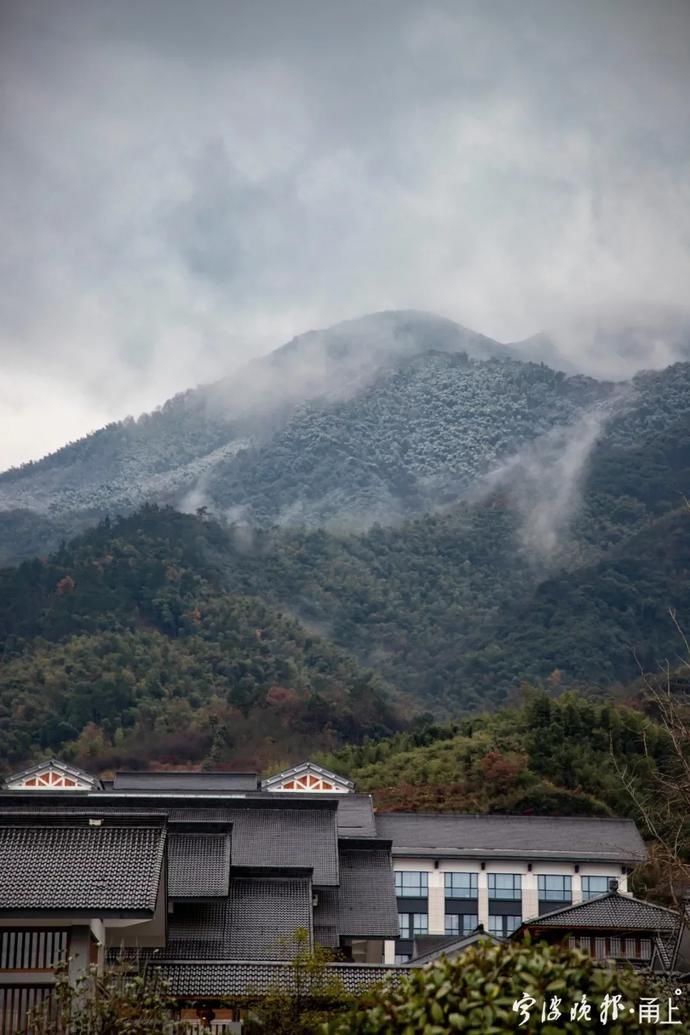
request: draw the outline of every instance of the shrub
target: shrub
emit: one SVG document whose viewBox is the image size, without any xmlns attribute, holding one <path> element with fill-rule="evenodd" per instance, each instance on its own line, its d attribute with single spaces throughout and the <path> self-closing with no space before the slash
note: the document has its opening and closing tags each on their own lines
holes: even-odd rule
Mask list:
<svg viewBox="0 0 690 1035">
<path fill-rule="evenodd" d="M 642 979 L 631 970 L 615 970 L 599 966 L 583 952 L 528 941 L 496 945 L 485 940 L 452 960 L 444 959 L 429 968 L 412 969 L 401 985 L 380 989 L 343 1017 L 334 1019 L 322 1027 L 323 1035 L 445 1035 L 458 1031 L 469 1035 L 503 1035 L 507 1032 L 538 1032 L 542 1035 L 606 1032 L 610 1035 L 656 1031 L 657 1027 L 639 1022 L 638 1004 L 645 993 Z M 668 1003 L 662 999 L 662 1020 L 667 1016 Z M 524 1004 L 528 1013 L 522 1015 L 514 1004 Z M 606 1022 L 601 1017 L 601 1009 L 608 1003 Z M 581 1011 L 589 1004 L 591 1017 Z M 571 1006 L 576 1009 L 576 1018 L 571 1020 Z"/>
</svg>

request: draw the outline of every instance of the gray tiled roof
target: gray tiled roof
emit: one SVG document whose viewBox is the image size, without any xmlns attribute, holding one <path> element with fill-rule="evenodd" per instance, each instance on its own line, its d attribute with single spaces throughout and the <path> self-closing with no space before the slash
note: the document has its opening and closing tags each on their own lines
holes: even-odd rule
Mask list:
<svg viewBox="0 0 690 1035">
<path fill-rule="evenodd" d="M 184 791 L 201 792 L 257 791 L 259 777 L 253 772 L 183 772 L 165 771 L 161 772 L 144 771 L 140 772 L 117 772 L 113 784 L 113 792 L 134 791 L 147 793 Z"/>
<path fill-rule="evenodd" d="M 367 937 L 394 938 L 398 936 L 399 930 L 393 873 L 389 846 L 367 847 L 343 847 L 347 842 L 341 842 L 340 855 L 340 875 L 338 927 L 341 935 L 357 937 Z"/>
<path fill-rule="evenodd" d="M 226 959 L 231 957 L 229 917 L 229 900 L 226 898 L 213 903 L 176 903 L 173 912 L 169 917 L 168 930 L 168 941 L 164 956 L 175 958 L 209 959 Z"/>
<path fill-rule="evenodd" d="M 571 818 L 499 815 L 378 813 L 375 818 L 378 835 L 392 839 L 394 855 L 472 856 L 490 858 L 530 858 L 582 860 L 599 860 L 633 863 L 646 859 L 646 848 L 633 821 L 619 819 L 575 817 Z"/>
<path fill-rule="evenodd" d="M 321 946 L 333 948 L 339 946 L 338 913 L 338 896 L 339 892 L 337 888 L 319 889 L 316 895 L 317 904 L 313 910 L 314 941 Z"/>
<path fill-rule="evenodd" d="M 215 903 L 177 903 L 169 919 L 168 942 L 164 958 L 209 959 L 291 959 L 299 948 L 294 935 L 301 927 L 311 934 L 312 894 L 310 879 L 305 877 L 289 878 L 234 877 L 231 882 L 230 896 Z"/>
<path fill-rule="evenodd" d="M 579 904 L 558 909 L 525 922 L 525 926 L 571 929 L 582 928 L 601 928 L 634 931 L 676 931 L 679 923 L 679 915 L 671 910 L 616 892 L 611 892 Z"/>
<path fill-rule="evenodd" d="M 232 812 L 229 808 L 195 806 L 193 807 L 174 807 L 169 810 L 169 823 L 211 823 L 230 824 L 232 819 Z"/>
<path fill-rule="evenodd" d="M 233 834 L 233 867 L 304 867 L 313 869 L 313 883 L 319 887 L 338 884 L 338 865 L 336 815 L 335 809 L 309 808 L 261 807 L 232 810 Z"/>
<path fill-rule="evenodd" d="M 166 834 L 164 826 L 72 826 L 62 824 L 37 826 L 21 825 L 0 827 L 0 911 L 80 911 L 97 915 L 111 912 L 150 913 L 154 911 L 161 876 Z"/>
<path fill-rule="evenodd" d="M 229 833 L 192 833 L 170 832 L 168 838 L 168 895 L 173 898 L 196 898 L 227 896 L 229 891 L 231 838 Z"/>
<path fill-rule="evenodd" d="M 305 929 L 311 939 L 312 931 L 312 891 L 310 878 L 305 877 L 280 879 L 232 878 L 231 885 L 229 921 L 230 937 L 230 956 L 236 959 L 291 959 L 300 949 L 295 937 L 297 929 Z"/>
<path fill-rule="evenodd" d="M 414 946 L 417 954 L 404 966 L 411 968 L 425 966 L 439 959 L 443 956 L 454 957 L 476 943 L 487 940 L 499 945 L 504 940 L 481 930 L 459 937 L 455 936 L 422 936 L 414 939 Z"/>
<path fill-rule="evenodd" d="M 377 834 L 371 795 L 348 794 L 341 796 L 338 800 L 337 822 L 339 836 L 344 837 L 350 836 L 361 837 L 376 837 Z"/>
<path fill-rule="evenodd" d="M 296 991 L 294 972 L 289 963 L 249 961 L 165 961 L 155 964 L 155 970 L 168 985 L 169 994 L 178 997 L 231 997 L 246 998 L 269 991 Z M 357 994 L 381 983 L 398 983 L 410 973 L 403 967 L 360 964 L 329 964 L 326 969 L 326 980 L 338 979 L 348 992 Z M 317 995 L 322 979 L 317 975 L 317 987 L 313 990 Z M 304 987 L 305 979 L 302 975 L 302 993 L 306 994 Z"/>
</svg>

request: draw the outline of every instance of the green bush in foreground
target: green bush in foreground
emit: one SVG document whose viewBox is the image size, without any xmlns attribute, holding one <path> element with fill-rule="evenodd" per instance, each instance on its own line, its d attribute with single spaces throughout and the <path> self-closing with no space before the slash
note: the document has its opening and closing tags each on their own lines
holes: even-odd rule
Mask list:
<svg viewBox="0 0 690 1035">
<path fill-rule="evenodd" d="M 639 1011 L 649 995 L 640 977 L 631 970 L 617 971 L 599 966 L 585 953 L 545 944 L 515 943 L 496 945 L 486 941 L 451 960 L 444 959 L 432 967 L 416 969 L 398 987 L 380 989 L 349 1013 L 322 1026 L 323 1035 L 446 1035 L 455 1031 L 473 1035 L 497 1035 L 518 1031 L 548 1035 L 605 1032 L 611 1035 L 630 1032 L 642 1033 L 658 1031 L 657 1023 L 646 1023 Z M 668 998 L 658 999 L 661 1020 L 668 1020 Z M 672 1020 L 682 1019 L 682 1005 L 674 997 Z M 525 1004 L 526 1014 L 514 1009 L 515 1002 Z M 668 1030 L 687 1030 L 678 1024 Z"/>
</svg>

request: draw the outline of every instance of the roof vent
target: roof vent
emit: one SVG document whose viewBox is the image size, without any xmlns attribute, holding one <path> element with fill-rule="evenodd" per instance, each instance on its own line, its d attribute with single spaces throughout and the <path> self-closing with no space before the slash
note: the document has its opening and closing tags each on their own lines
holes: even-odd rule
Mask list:
<svg viewBox="0 0 690 1035">
<path fill-rule="evenodd" d="M 609 892 L 618 892 L 619 884 L 618 880 L 614 879 L 609 879 Z"/>
</svg>

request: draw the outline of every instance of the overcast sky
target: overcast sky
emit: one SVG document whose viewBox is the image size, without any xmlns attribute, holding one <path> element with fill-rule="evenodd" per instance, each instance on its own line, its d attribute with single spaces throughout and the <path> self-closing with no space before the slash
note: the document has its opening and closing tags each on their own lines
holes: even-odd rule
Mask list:
<svg viewBox="0 0 690 1035">
<path fill-rule="evenodd" d="M 38 456 L 115 418 L 149 409 L 175 392 L 216 377 L 302 331 L 370 311 L 399 307 L 431 309 L 504 341 L 525 336 L 583 305 L 687 305 L 690 263 L 690 2 L 678 0 L 196 0 L 0 0 L 0 274 L 0 467 Z"/>
</svg>

